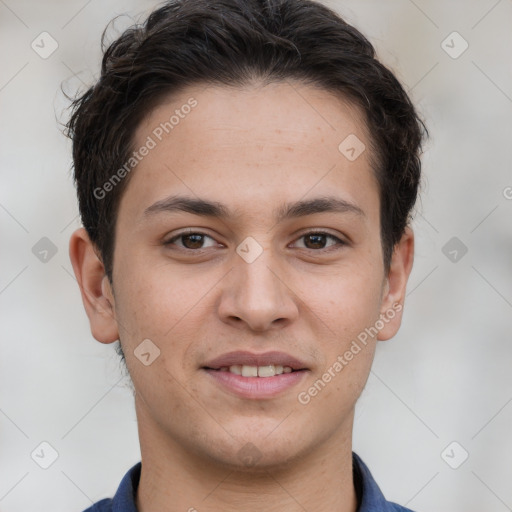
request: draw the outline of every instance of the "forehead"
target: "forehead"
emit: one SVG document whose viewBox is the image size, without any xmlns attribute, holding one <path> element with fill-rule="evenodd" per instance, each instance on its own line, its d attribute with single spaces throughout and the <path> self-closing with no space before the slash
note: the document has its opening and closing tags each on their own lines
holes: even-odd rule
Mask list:
<svg viewBox="0 0 512 512">
<path fill-rule="evenodd" d="M 304 144 L 306 134 L 312 135 L 312 129 L 327 143 L 336 143 L 343 136 L 351 133 L 357 135 L 362 139 L 368 136 L 363 114 L 361 110 L 353 101 L 319 87 L 295 81 L 283 81 L 265 85 L 257 83 L 240 87 L 230 87 L 223 85 L 195 85 L 163 98 L 144 118 L 135 133 L 135 140 L 141 142 L 148 134 L 152 134 L 159 142 L 169 134 L 177 141 L 183 142 L 186 137 L 188 146 L 193 143 L 188 128 L 194 123 L 193 130 L 202 131 L 212 128 L 216 131 L 209 134 L 209 140 L 220 138 L 228 130 L 231 138 L 235 130 L 241 137 L 250 133 L 254 139 L 266 140 L 271 133 L 280 135 L 274 142 L 282 144 L 289 142 L 295 144 L 301 137 Z M 208 141 L 200 139 L 199 143 L 203 144 Z"/>
<path fill-rule="evenodd" d="M 283 199 L 294 199 L 315 192 L 325 195 L 337 188 L 344 191 L 344 198 L 356 202 L 363 193 L 378 201 L 377 185 L 370 166 L 369 141 L 362 113 L 355 105 L 325 90 L 295 82 L 280 82 L 263 86 L 257 85 L 236 88 L 217 85 L 189 87 L 165 99 L 147 115 L 137 128 L 134 139 L 134 150 L 147 146 L 151 148 L 136 166 L 125 194 L 131 196 L 129 201 L 122 200 L 121 206 L 136 218 L 153 202 L 176 193 L 231 202 L 238 212 L 253 208 L 258 204 L 266 211 L 269 202 L 281 203 Z"/>
</svg>

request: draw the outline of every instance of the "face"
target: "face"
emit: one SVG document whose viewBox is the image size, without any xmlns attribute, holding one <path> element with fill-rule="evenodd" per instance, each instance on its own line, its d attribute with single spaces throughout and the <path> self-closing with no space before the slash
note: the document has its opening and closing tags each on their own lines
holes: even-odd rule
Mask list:
<svg viewBox="0 0 512 512">
<path fill-rule="evenodd" d="M 140 428 L 168 446 L 226 466 L 273 466 L 350 440 L 354 406 L 367 380 L 377 340 L 390 338 L 398 329 L 406 279 L 410 269 L 411 235 L 405 251 L 395 253 L 390 273 L 384 271 L 381 247 L 378 186 L 370 165 L 370 141 L 358 108 L 325 91 L 295 82 L 235 89 L 220 86 L 190 87 L 154 109 L 137 129 L 134 148 L 150 147 L 135 169 L 119 205 L 113 265 L 113 290 L 104 276 L 100 291 L 113 309 L 109 320 L 89 314 L 95 337 L 105 343 L 120 337 L 136 393 L 135 399 Z"/>
</svg>

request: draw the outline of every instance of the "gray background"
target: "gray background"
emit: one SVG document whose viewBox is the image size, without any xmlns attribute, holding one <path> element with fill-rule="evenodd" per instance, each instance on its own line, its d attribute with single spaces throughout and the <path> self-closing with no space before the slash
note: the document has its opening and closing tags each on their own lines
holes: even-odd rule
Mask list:
<svg viewBox="0 0 512 512">
<path fill-rule="evenodd" d="M 425 184 L 414 224 L 417 240 L 416 259 L 409 285 L 402 329 L 393 340 L 379 344 L 374 367 L 356 410 L 354 449 L 369 466 L 387 497 L 420 512 L 500 512 L 512 509 L 512 239 L 511 125 L 512 121 L 512 1 L 353 0 L 328 2 L 371 38 L 381 59 L 397 73 L 425 118 L 431 133 L 424 159 Z M 80 222 L 70 172 L 70 143 L 59 133 L 58 120 L 66 120 L 66 102 L 59 87 L 71 94 L 92 82 L 99 72 L 101 31 L 115 15 L 126 13 L 110 29 L 111 38 L 157 4 L 151 1 L 70 1 L 0 0 L 0 167 L 2 187 L 0 193 L 1 262 L 0 269 L 1 354 L 0 363 L 0 512 L 81 511 L 97 499 L 112 496 L 126 470 L 140 458 L 132 395 L 124 379 L 113 347 L 100 344 L 92 338 L 68 257 L 68 238 Z M 41 32 L 48 32 L 59 47 L 45 59 L 30 46 L 34 40 L 40 53 L 51 49 L 51 40 Z M 39 465 L 51 462 L 51 449 L 39 443 L 48 442 L 59 456 L 47 470 Z M 48 247 L 47 237 L 58 252 L 41 252 Z"/>
</svg>

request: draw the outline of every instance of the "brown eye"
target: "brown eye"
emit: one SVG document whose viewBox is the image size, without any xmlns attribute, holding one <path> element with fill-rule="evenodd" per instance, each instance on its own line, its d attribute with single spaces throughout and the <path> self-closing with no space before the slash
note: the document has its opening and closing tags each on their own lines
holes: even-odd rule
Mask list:
<svg viewBox="0 0 512 512">
<path fill-rule="evenodd" d="M 321 249 L 325 247 L 326 241 L 326 236 L 322 234 L 309 234 L 304 236 L 305 242 L 305 246 L 310 249 Z"/>
<path fill-rule="evenodd" d="M 303 240 L 303 244 L 298 247 L 307 249 L 318 250 L 327 249 L 332 246 L 339 245 L 341 246 L 346 244 L 342 240 L 331 234 L 322 232 L 311 232 L 301 236 L 298 240 Z"/>
<path fill-rule="evenodd" d="M 163 244 L 167 246 L 172 245 L 176 245 L 178 248 L 192 250 L 202 249 L 216 245 L 215 240 L 211 237 L 205 234 L 198 232 L 189 232 L 185 233 L 182 233 L 175 236 Z M 211 241 L 207 244 L 208 240 Z"/>
<path fill-rule="evenodd" d="M 203 239 L 204 239 L 203 235 L 197 234 L 192 234 L 190 235 L 181 235 L 183 246 L 189 249 L 197 249 L 201 248 L 204 241 Z"/>
</svg>

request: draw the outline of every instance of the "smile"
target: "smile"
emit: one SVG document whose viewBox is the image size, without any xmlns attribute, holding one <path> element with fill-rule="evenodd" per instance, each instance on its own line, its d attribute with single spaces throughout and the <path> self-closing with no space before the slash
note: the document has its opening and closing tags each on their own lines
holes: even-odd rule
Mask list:
<svg viewBox="0 0 512 512">
<path fill-rule="evenodd" d="M 244 377 L 260 377 L 264 378 L 271 377 L 285 373 L 290 373 L 294 371 L 291 367 L 287 366 L 270 364 L 270 365 L 259 366 L 247 365 L 234 365 L 221 367 L 218 371 L 227 372 Z"/>
<path fill-rule="evenodd" d="M 221 355 L 203 365 L 199 369 L 207 374 L 211 383 L 220 390 L 238 398 L 254 400 L 263 400 L 282 396 L 303 381 L 310 372 L 309 365 L 293 356 L 282 352 L 274 351 L 262 353 L 256 353 L 248 351 L 236 351 Z"/>
</svg>

